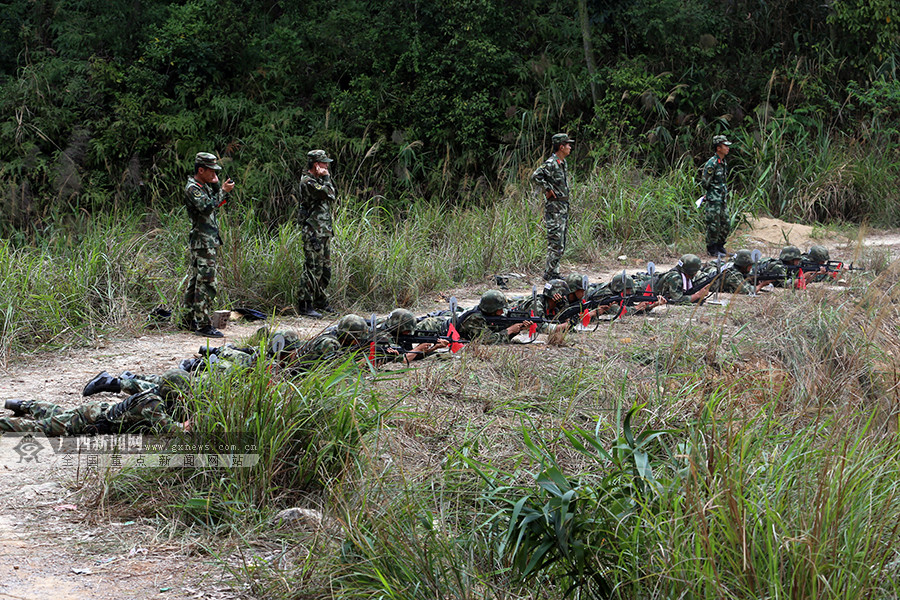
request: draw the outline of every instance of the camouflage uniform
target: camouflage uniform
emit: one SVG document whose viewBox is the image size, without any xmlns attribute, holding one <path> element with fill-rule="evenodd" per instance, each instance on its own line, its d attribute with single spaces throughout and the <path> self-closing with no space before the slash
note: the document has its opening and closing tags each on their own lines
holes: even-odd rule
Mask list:
<svg viewBox="0 0 900 600">
<path fill-rule="evenodd" d="M 724 247 L 728 235 L 730 231 L 730 223 L 726 208 L 727 190 L 726 180 L 727 174 L 727 163 L 725 158 L 721 158 L 717 155 L 713 155 L 705 164 L 703 168 L 701 185 L 705 192 L 705 200 L 703 204 L 705 212 L 706 230 L 706 242 L 707 248 Z M 724 136 L 716 136 L 715 140 L 720 137 L 724 140 Z"/>
<path fill-rule="evenodd" d="M 710 284 L 710 292 L 719 292 L 739 294 L 749 294 L 752 290 L 752 283 L 747 280 L 744 274 L 737 269 L 733 263 L 726 263 L 722 268 L 719 277 Z M 696 277 L 702 278 L 718 273 L 718 268 L 715 264 L 710 264 L 700 271 Z"/>
<path fill-rule="evenodd" d="M 690 287 L 685 288 L 685 280 L 690 284 L 692 278 L 687 278 L 681 271 L 676 268 L 669 271 L 661 275 L 655 286 L 655 293 L 666 298 L 669 304 L 687 304 L 691 303 Z"/>
<path fill-rule="evenodd" d="M 203 381 L 211 373 L 224 373 L 236 367 L 245 368 L 251 368 L 255 361 L 255 354 L 227 346 L 210 349 L 214 351 L 215 358 L 210 358 L 210 366 L 208 371 L 201 365 L 197 371 L 193 371 L 195 379 L 198 375 Z M 141 374 L 128 377 L 120 377 L 119 382 L 122 392 L 129 394 L 136 394 L 141 392 L 155 389 L 162 381 L 162 376 L 154 374 Z"/>
<path fill-rule="evenodd" d="M 551 313 L 548 307 L 549 298 L 539 294 L 532 299 L 530 295 L 526 297 L 519 298 L 515 298 L 510 301 L 509 312 L 529 312 L 533 311 L 534 316 L 547 320 L 551 320 L 559 313 L 561 309 L 566 307 L 567 303 L 563 302 Z M 562 324 L 539 323 L 535 325 L 537 333 L 553 333 L 562 327 Z"/>
<path fill-rule="evenodd" d="M 555 196 L 546 198 L 544 215 L 548 244 L 548 253 L 544 278 L 549 279 L 559 278 L 559 264 L 565 249 L 570 191 L 567 179 L 567 168 L 566 161 L 560 158 L 554 153 L 539 167 L 533 173 L 531 179 L 543 188 L 546 197 L 546 190 L 551 190 Z M 560 139 L 564 141 L 569 140 L 568 136 L 564 134 L 553 135 L 554 144 Z"/>
<path fill-rule="evenodd" d="M 22 408 L 31 417 L 0 417 L 0 431 L 19 432 L 41 432 L 49 436 L 67 436 L 87 434 L 138 432 L 151 432 L 170 433 L 182 431 L 182 425 L 169 416 L 170 408 L 160 396 L 150 390 L 132 396 L 118 403 L 102 402 L 90 402 L 71 409 L 66 409 L 50 402 L 38 401 L 23 404 Z"/>
<path fill-rule="evenodd" d="M 225 199 L 225 192 L 221 190 L 215 191 L 211 185 L 199 183 L 192 175 L 188 180 L 185 190 L 185 204 L 191 223 L 189 238 L 191 261 L 188 283 L 184 298 L 189 325 L 201 328 L 210 325 L 210 314 L 212 310 L 212 304 L 217 293 L 216 281 L 217 249 L 222 243 L 215 213 L 216 209 Z"/>
<path fill-rule="evenodd" d="M 769 258 L 762 261 L 757 265 L 758 281 L 768 281 L 777 287 L 791 288 L 793 279 L 785 268 L 781 260 L 774 258 Z M 752 271 L 749 277 L 752 280 Z"/>
<path fill-rule="evenodd" d="M 336 190 L 330 175 L 317 177 L 308 172 L 302 176 L 295 192 L 298 203 L 298 217 L 301 227 L 304 246 L 305 263 L 304 272 L 304 287 L 301 301 L 312 307 L 324 308 L 328 305 L 325 293 L 331 277 L 330 241 L 333 236 L 332 205 L 336 200 Z M 310 161 L 332 162 L 322 150 L 309 152 Z"/>
<path fill-rule="evenodd" d="M 475 308 L 462 315 L 459 321 L 459 332 L 461 337 L 470 340 L 478 340 L 482 343 L 487 344 L 506 344 L 511 343 L 512 337 L 507 333 L 506 328 L 500 325 L 492 326 L 488 324 L 479 309 Z"/>
</svg>

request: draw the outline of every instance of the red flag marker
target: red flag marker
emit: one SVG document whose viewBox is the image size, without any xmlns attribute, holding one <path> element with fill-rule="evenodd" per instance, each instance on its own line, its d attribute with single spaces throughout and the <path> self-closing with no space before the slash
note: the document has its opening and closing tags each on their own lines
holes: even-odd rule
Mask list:
<svg viewBox="0 0 900 600">
<path fill-rule="evenodd" d="M 448 334 L 451 339 L 450 349 L 451 353 L 455 353 L 463 348 L 463 344 L 459 343 L 460 336 L 453 323 L 451 321 L 448 326 Z"/>
</svg>

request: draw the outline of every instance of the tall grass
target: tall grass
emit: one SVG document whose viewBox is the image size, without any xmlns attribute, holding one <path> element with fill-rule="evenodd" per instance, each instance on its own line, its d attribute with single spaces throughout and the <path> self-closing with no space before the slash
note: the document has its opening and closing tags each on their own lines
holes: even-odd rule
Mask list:
<svg viewBox="0 0 900 600">
<path fill-rule="evenodd" d="M 302 378 L 287 381 L 275 374 L 273 364 L 260 360 L 253 368 L 218 371 L 214 365 L 194 379 L 193 387 L 182 400 L 193 427 L 183 444 L 200 449 L 187 454 L 217 454 L 220 458 L 217 467 L 175 468 L 127 468 L 114 474 L 106 483 L 105 502 L 147 502 L 145 510 L 156 511 L 168 517 L 175 514 L 187 525 L 230 528 L 237 524 L 255 524 L 270 515 L 272 510 L 321 492 L 328 483 L 353 474 L 361 459 L 364 438 L 380 423 L 383 413 L 377 398 L 360 388 L 361 373 L 351 361 L 330 369 L 314 370 Z M 232 455 L 258 455 L 258 461 L 252 465 L 233 462 Z M 149 498 L 145 491 L 148 487 L 160 491 Z"/>
</svg>

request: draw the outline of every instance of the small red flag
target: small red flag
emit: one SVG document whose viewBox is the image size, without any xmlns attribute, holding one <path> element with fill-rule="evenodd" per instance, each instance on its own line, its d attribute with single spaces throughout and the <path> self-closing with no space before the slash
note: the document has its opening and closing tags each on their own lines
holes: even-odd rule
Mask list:
<svg viewBox="0 0 900 600">
<path fill-rule="evenodd" d="M 451 321 L 448 326 L 448 334 L 451 339 L 450 349 L 451 353 L 455 353 L 463 348 L 463 344 L 459 343 L 460 336 L 453 323 Z"/>
<path fill-rule="evenodd" d="M 374 361 L 375 357 L 376 349 L 376 344 L 374 340 L 370 342 L 369 358 L 370 361 Z"/>
</svg>

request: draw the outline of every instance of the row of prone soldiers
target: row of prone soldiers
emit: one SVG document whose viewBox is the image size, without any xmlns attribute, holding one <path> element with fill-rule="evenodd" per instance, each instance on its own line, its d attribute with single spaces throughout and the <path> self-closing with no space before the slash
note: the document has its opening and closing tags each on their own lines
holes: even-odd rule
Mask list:
<svg viewBox="0 0 900 600">
<path fill-rule="evenodd" d="M 787 246 L 776 259 L 757 260 L 749 250 L 738 251 L 729 262 L 718 259 L 704 265 L 698 255 L 684 254 L 672 270 L 658 275 L 649 263 L 647 272 L 615 275 L 610 282 L 590 284 L 585 276 L 571 274 L 547 282 L 541 292 L 509 299 L 498 289 L 484 293 L 475 308 L 459 308 L 452 299 L 450 307 L 418 318 L 406 309 L 396 308 L 387 317 L 366 319 L 356 314 L 346 315 L 311 339 L 304 340 L 294 331 L 262 328 L 241 346 L 201 347 L 198 356 L 182 360 L 178 366 L 160 375 L 124 373 L 116 377 L 103 370 L 83 388 L 84 397 L 102 393 L 128 393 L 126 400 L 90 402 L 68 409 L 46 401 L 6 400 L 5 408 L 14 412 L 12 417 L 0 417 L 0 430 L 61 435 L 137 432 L 172 432 L 190 430 L 191 422 L 181 397 L 187 390 L 202 390 L 204 383 L 234 369 L 250 369 L 263 357 L 288 376 L 296 376 L 326 361 L 356 359 L 376 365 L 392 362 L 410 363 L 445 349 L 455 353 L 471 340 L 489 344 L 515 343 L 526 330 L 530 340 L 538 333 L 552 334 L 629 314 L 646 314 L 661 305 L 701 303 L 713 292 L 752 294 L 768 287 L 800 287 L 836 276 L 843 264 L 831 260 L 826 248 L 814 245 L 806 255 L 794 246 Z"/>
</svg>

